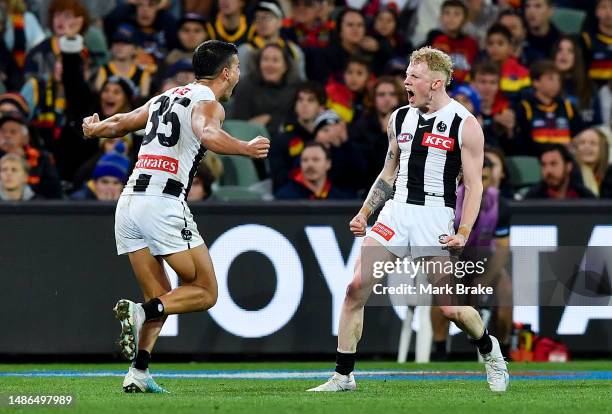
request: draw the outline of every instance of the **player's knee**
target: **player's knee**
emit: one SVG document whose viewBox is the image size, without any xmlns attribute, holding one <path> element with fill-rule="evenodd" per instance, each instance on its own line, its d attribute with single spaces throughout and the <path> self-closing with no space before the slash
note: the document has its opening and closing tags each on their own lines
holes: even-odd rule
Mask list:
<svg viewBox="0 0 612 414">
<path fill-rule="evenodd" d="M 447 306 L 440 306 L 439 309 L 442 313 L 444 317 L 452 321 L 460 320 L 461 307 Z"/>
</svg>

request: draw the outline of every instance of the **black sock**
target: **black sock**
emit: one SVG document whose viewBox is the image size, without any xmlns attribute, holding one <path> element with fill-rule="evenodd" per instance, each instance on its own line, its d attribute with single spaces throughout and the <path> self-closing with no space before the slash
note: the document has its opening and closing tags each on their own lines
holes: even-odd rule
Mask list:
<svg viewBox="0 0 612 414">
<path fill-rule="evenodd" d="M 502 354 L 505 358 L 509 358 L 510 348 L 510 344 L 500 344 L 500 346 Z"/>
<path fill-rule="evenodd" d="M 146 320 L 157 319 L 164 315 L 164 306 L 159 298 L 154 298 L 147 302 L 142 305 L 145 315 Z"/>
<path fill-rule="evenodd" d="M 491 352 L 492 348 L 492 342 L 487 330 L 485 328 L 485 330 L 481 338 L 476 340 L 472 339 L 471 338 L 471 342 L 475 344 L 478 348 L 480 354 L 487 354 Z"/>
<path fill-rule="evenodd" d="M 443 341 L 434 341 L 434 345 L 435 353 L 441 355 L 445 355 L 446 353 L 446 340 L 441 340 Z"/>
<path fill-rule="evenodd" d="M 139 350 L 135 359 L 133 363 L 133 367 L 140 370 L 145 370 L 148 368 L 150 360 L 150 354 L 148 351 L 144 350 Z"/>
<path fill-rule="evenodd" d="M 335 371 L 340 374 L 347 375 L 353 372 L 356 358 L 356 353 L 342 353 L 337 350 L 336 357 L 336 367 Z"/>
</svg>

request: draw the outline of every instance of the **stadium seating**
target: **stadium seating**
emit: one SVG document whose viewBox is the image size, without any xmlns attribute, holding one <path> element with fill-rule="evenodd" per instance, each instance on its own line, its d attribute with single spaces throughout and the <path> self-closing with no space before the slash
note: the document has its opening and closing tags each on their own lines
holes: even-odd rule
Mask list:
<svg viewBox="0 0 612 414">
<path fill-rule="evenodd" d="M 221 128 L 233 136 L 244 141 L 248 141 L 260 135 L 266 137 L 270 137 L 269 133 L 265 127 L 261 125 L 242 120 L 226 120 Z"/>
<path fill-rule="evenodd" d="M 575 34 L 580 33 L 581 27 L 583 22 L 586 15 L 584 11 L 580 10 L 560 7 L 555 7 L 554 12 L 552 19 L 553 23 L 557 26 L 558 29 L 567 34 Z"/>
<path fill-rule="evenodd" d="M 245 157 L 220 155 L 219 157 L 223 163 L 224 168 L 224 172 L 220 180 L 221 186 L 233 185 L 234 186 L 242 186 L 246 187 L 259 181 L 256 169 L 251 159 Z"/>
<path fill-rule="evenodd" d="M 507 157 L 507 163 L 509 178 L 508 176 L 509 181 L 513 188 L 518 189 L 536 184 L 540 179 L 540 165 L 537 157 L 522 156 Z"/>
</svg>

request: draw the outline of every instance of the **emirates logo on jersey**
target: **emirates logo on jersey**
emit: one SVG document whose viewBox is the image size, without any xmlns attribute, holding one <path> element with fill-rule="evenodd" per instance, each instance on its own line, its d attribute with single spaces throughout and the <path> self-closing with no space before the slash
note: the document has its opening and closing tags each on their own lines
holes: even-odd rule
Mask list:
<svg viewBox="0 0 612 414">
<path fill-rule="evenodd" d="M 455 143 L 455 139 L 450 137 L 446 137 L 444 136 L 431 133 L 425 133 L 423 137 L 422 144 L 424 146 L 436 148 L 447 151 L 453 151 Z"/>
<path fill-rule="evenodd" d="M 389 241 L 395 234 L 394 230 L 393 230 L 387 226 L 379 222 L 376 222 L 374 226 L 372 227 L 372 231 L 378 234 L 382 237 L 387 241 Z"/>
<path fill-rule="evenodd" d="M 146 155 L 140 155 L 135 165 L 135 168 L 164 171 L 169 173 L 176 174 L 178 171 L 179 160 L 169 157 L 157 155 Z"/>
</svg>

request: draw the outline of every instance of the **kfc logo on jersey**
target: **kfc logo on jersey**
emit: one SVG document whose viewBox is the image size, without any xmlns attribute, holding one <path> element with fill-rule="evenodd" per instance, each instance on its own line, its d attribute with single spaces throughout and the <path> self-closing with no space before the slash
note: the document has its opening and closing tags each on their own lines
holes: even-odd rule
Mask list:
<svg viewBox="0 0 612 414">
<path fill-rule="evenodd" d="M 455 143 L 455 139 L 450 137 L 446 137 L 444 136 L 431 133 L 425 133 L 422 141 L 422 145 L 430 147 L 436 148 L 447 151 L 453 151 Z"/>
<path fill-rule="evenodd" d="M 374 226 L 373 226 L 371 230 L 376 233 L 378 234 L 382 237 L 387 241 L 388 241 L 394 236 L 395 232 L 390 228 L 383 224 L 379 222 L 376 222 Z"/>
<path fill-rule="evenodd" d="M 169 157 L 157 155 L 144 155 L 140 155 L 135 165 L 135 168 L 163 171 L 174 174 L 178 173 L 178 168 L 179 160 Z"/>
<path fill-rule="evenodd" d="M 402 133 L 398 136 L 397 141 L 399 143 L 403 143 L 411 141 L 413 139 L 413 135 L 410 133 Z"/>
</svg>

